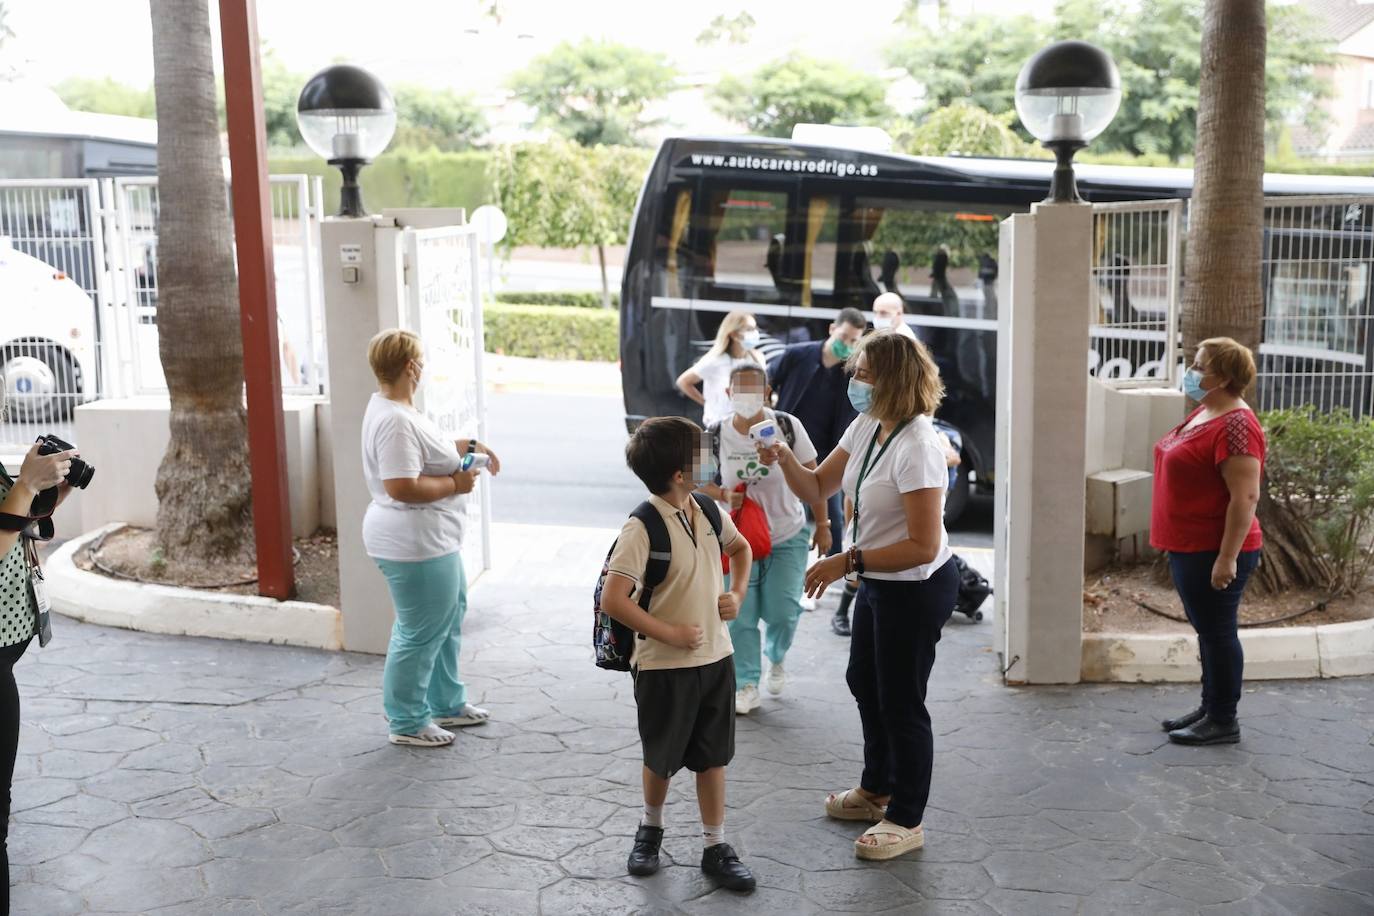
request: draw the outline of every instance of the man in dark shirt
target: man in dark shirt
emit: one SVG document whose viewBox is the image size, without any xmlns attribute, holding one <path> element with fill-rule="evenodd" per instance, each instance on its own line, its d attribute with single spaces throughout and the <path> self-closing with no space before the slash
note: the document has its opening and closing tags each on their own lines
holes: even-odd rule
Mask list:
<svg viewBox="0 0 1374 916">
<path fill-rule="evenodd" d="M 776 407 L 800 420 L 816 448 L 819 462 L 823 461 L 837 445 L 842 435 L 857 415 L 848 398 L 848 378 L 843 364 L 866 329 L 867 322 L 861 311 L 847 307 L 839 313 L 825 340 L 788 345 L 769 365 L 769 380 L 777 396 Z M 828 510 L 832 538 L 831 555 L 843 550 L 844 511 L 842 494 L 838 493 L 829 499 Z"/>
</svg>

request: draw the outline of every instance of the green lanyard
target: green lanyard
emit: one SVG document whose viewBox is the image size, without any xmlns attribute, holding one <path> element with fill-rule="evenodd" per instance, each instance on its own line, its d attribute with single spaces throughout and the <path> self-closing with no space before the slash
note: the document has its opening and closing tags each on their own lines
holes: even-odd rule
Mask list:
<svg viewBox="0 0 1374 916">
<path fill-rule="evenodd" d="M 873 453 L 881 428 L 881 424 L 875 431 L 869 445 L 856 483 L 854 499 L 853 530 L 853 543 L 858 545 L 861 488 L 871 469 L 876 466 L 897 436 L 910 423 L 909 419 L 903 421 L 896 426 L 878 451 L 877 457 L 873 457 Z"/>
</svg>

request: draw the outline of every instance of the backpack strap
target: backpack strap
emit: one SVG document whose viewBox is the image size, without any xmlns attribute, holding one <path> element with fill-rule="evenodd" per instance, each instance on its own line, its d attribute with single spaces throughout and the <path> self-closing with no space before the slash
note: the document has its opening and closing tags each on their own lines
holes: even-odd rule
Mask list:
<svg viewBox="0 0 1374 916">
<path fill-rule="evenodd" d="M 647 613 L 654 590 L 663 582 L 666 577 L 671 560 L 671 543 L 669 531 L 660 512 L 652 502 L 644 501 L 631 513 L 631 517 L 639 520 L 645 527 L 649 540 L 649 554 L 637 604 Z"/>
<path fill-rule="evenodd" d="M 692 496 L 707 518 L 719 542 L 723 525 L 719 505 L 710 497 L 701 493 L 693 492 Z"/>
</svg>

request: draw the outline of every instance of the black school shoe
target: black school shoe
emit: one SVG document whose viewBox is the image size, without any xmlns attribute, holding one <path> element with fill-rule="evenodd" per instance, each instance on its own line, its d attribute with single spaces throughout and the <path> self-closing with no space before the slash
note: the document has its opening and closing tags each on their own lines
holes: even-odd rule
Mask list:
<svg viewBox="0 0 1374 916">
<path fill-rule="evenodd" d="M 756 882 L 751 870 L 741 862 L 738 856 L 729 844 L 721 843 L 706 848 L 703 852 L 701 870 L 725 889 L 746 893 L 755 890 Z"/>
<path fill-rule="evenodd" d="M 832 631 L 837 635 L 843 637 L 851 637 L 851 624 L 847 613 L 843 611 L 837 611 L 833 617 L 831 623 Z"/>
<path fill-rule="evenodd" d="M 1205 715 L 1205 710 L 1200 707 L 1178 718 L 1164 720 L 1161 724 L 1164 731 L 1169 732 L 1186 728 L 1200 721 Z"/>
<path fill-rule="evenodd" d="M 641 824 L 636 833 L 634 843 L 627 865 L 629 874 L 636 876 L 651 876 L 660 870 L 660 848 L 665 829 Z"/>
<path fill-rule="evenodd" d="M 1239 743 L 1241 734 L 1239 724 L 1234 720 L 1229 723 L 1218 723 L 1205 716 L 1193 725 L 1168 732 L 1169 741 L 1179 744 L 1194 746 Z"/>
</svg>

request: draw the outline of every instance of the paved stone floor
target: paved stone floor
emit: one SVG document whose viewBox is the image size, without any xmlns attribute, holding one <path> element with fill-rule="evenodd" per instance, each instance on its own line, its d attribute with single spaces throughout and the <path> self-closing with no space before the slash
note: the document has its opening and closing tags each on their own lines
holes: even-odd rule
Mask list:
<svg viewBox="0 0 1374 916">
<path fill-rule="evenodd" d="M 600 672 L 588 661 L 589 590 L 607 543 L 599 532 L 502 529 L 504 567 L 477 586 L 463 650 L 469 684 L 494 717 L 443 751 L 389 747 L 379 706 L 380 658 L 130 633 L 59 621 L 53 645 L 31 651 L 18 669 L 25 708 L 10 841 L 15 913 L 54 915 L 73 913 L 241 914 L 800 913 L 829 911 L 980 914 L 1101 913 L 1353 914 L 1374 912 L 1374 679 L 1250 684 L 1242 705 L 1246 740 L 1236 748 L 1186 749 L 1168 745 L 1155 722 L 1192 704 L 1192 689 L 1132 686 L 1010 690 L 1000 686 L 989 624 L 950 623 L 931 682 L 937 756 L 925 850 L 889 865 L 860 864 L 850 845 L 863 826 L 828 822 L 820 810 L 824 793 L 854 784 L 860 757 L 858 721 L 843 682 L 846 644 L 829 633 L 825 609 L 804 618 L 790 662 L 788 691 L 739 725 L 737 760 L 730 770 L 727 830 L 762 885 L 748 901 L 714 889 L 699 873 L 698 821 L 689 779 L 672 789 L 665 850 L 674 864 L 650 880 L 627 879 L 623 865 L 639 810 L 639 767 L 629 677 Z"/>
</svg>

